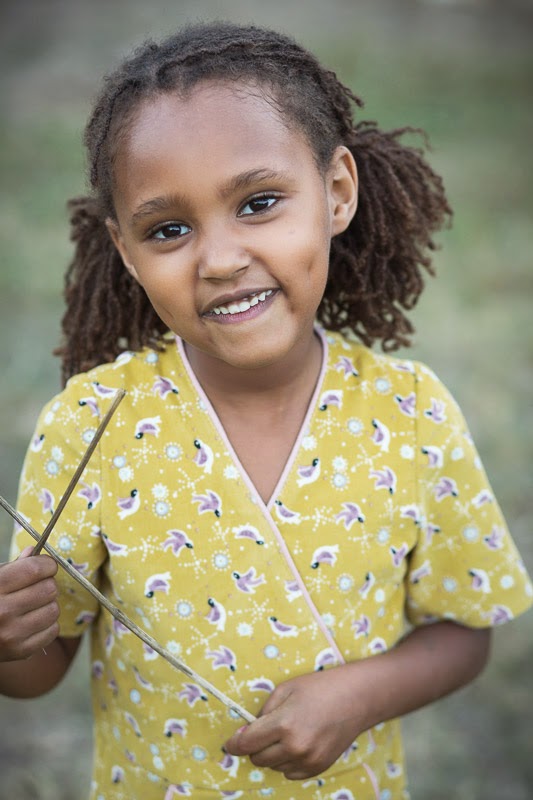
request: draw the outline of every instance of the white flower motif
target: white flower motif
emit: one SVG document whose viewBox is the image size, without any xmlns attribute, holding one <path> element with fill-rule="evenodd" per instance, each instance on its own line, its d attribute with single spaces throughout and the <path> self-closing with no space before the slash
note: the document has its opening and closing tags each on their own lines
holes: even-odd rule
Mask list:
<svg viewBox="0 0 533 800">
<path fill-rule="evenodd" d="M 238 471 L 234 465 L 229 465 L 227 466 L 226 466 L 223 472 L 225 478 L 231 480 L 237 479 L 239 474 Z"/>
<path fill-rule="evenodd" d="M 55 460 L 51 459 L 46 463 L 45 468 L 47 473 L 52 476 L 56 476 L 59 472 L 59 466 L 57 462 Z"/>
<path fill-rule="evenodd" d="M 72 549 L 73 545 L 71 538 L 68 535 L 64 534 L 59 537 L 58 543 L 58 549 L 64 552 L 68 552 Z"/>
<path fill-rule="evenodd" d="M 64 460 L 64 456 L 62 448 L 58 446 L 54 446 L 51 450 L 51 454 L 52 458 L 53 459 L 60 464 Z"/>
<path fill-rule="evenodd" d="M 390 533 L 388 529 L 384 528 L 383 528 L 378 531 L 377 538 L 377 539 L 380 544 L 384 544 L 388 541 L 390 537 Z"/>
<path fill-rule="evenodd" d="M 479 533 L 478 529 L 474 526 L 468 526 L 463 529 L 463 535 L 466 540 L 471 542 L 475 541 L 478 537 Z"/>
<path fill-rule="evenodd" d="M 51 409 L 54 413 L 55 412 L 59 409 L 61 405 L 60 401 L 57 400 L 52 404 Z"/>
<path fill-rule="evenodd" d="M 130 692 L 130 697 L 131 701 L 135 704 L 139 704 L 141 700 L 141 696 L 140 692 L 136 689 L 132 689 Z"/>
<path fill-rule="evenodd" d="M 253 628 L 249 623 L 241 622 L 237 627 L 237 631 L 238 635 L 243 637 L 247 636 L 251 636 L 253 633 Z"/>
<path fill-rule="evenodd" d="M 192 612 L 192 605 L 187 601 L 183 600 L 177 602 L 176 607 L 177 611 L 180 617 L 185 618 L 189 617 Z"/>
<path fill-rule="evenodd" d="M 332 478 L 332 483 L 335 488 L 340 489 L 344 488 L 348 484 L 348 480 L 347 476 L 341 473 L 335 473 Z"/>
<path fill-rule="evenodd" d="M 316 437 L 312 435 L 307 435 L 303 437 L 302 444 L 303 449 L 307 451 L 314 450 L 317 444 Z"/>
<path fill-rule="evenodd" d="M 458 446 L 458 447 L 454 448 L 451 454 L 451 458 L 454 462 L 455 461 L 461 460 L 464 456 L 464 452 L 463 448 Z"/>
<path fill-rule="evenodd" d="M 165 449 L 166 456 L 170 460 L 178 460 L 181 455 L 181 448 L 176 444 L 168 444 Z"/>
<path fill-rule="evenodd" d="M 451 578 L 445 578 L 442 583 L 445 590 L 449 592 L 453 592 L 455 591 L 457 587 L 457 583 L 455 579 Z"/>
<path fill-rule="evenodd" d="M 341 575 L 338 580 L 338 585 L 341 592 L 347 592 L 351 590 L 354 584 L 353 578 L 348 575 Z"/>
<path fill-rule="evenodd" d="M 229 564 L 229 557 L 224 553 L 214 553 L 213 559 L 213 563 L 216 569 L 222 570 L 227 568 Z"/>
<path fill-rule="evenodd" d="M 133 470 L 130 466 L 126 466 L 119 469 L 119 474 L 118 472 L 119 479 L 123 482 L 130 482 L 133 477 Z"/>
<path fill-rule="evenodd" d="M 157 501 L 154 506 L 154 511 L 157 516 L 163 517 L 167 516 L 170 511 L 170 506 L 167 502 L 163 501 Z"/>
<path fill-rule="evenodd" d="M 265 646 L 264 651 L 263 649 L 264 654 L 267 658 L 272 659 L 276 658 L 279 654 L 279 650 L 277 646 L 272 644 L 268 644 L 270 645 Z"/>
<path fill-rule="evenodd" d="M 343 472 L 347 469 L 348 463 L 345 458 L 341 456 L 338 456 L 333 459 L 333 467 L 336 472 Z"/>
<path fill-rule="evenodd" d="M 167 642 L 166 649 L 171 653 L 175 655 L 179 655 L 182 651 L 182 645 L 174 640 L 171 640 Z"/>
<path fill-rule="evenodd" d="M 407 460 L 413 460 L 415 456 L 415 452 L 413 447 L 409 445 L 404 444 L 400 449 L 400 453 L 401 457 Z"/>
<path fill-rule="evenodd" d="M 153 497 L 157 500 L 163 500 L 167 498 L 169 493 L 168 487 L 164 485 L 159 483 L 160 484 L 155 484 L 152 488 L 152 493 Z"/>
<path fill-rule="evenodd" d="M 94 428 L 89 428 L 91 429 L 86 429 L 82 434 L 82 439 L 86 444 L 90 444 L 94 437 L 96 432 Z"/>
<path fill-rule="evenodd" d="M 194 760 L 201 761 L 205 760 L 207 756 L 207 753 L 205 749 L 199 746 L 195 746 L 192 750 L 192 756 Z"/>
<path fill-rule="evenodd" d="M 145 358 L 146 363 L 153 364 L 158 362 L 159 358 L 158 354 L 152 351 L 147 354 L 146 359 Z"/>
<path fill-rule="evenodd" d="M 322 619 L 327 628 L 333 629 L 336 621 L 334 616 L 330 613 L 326 613 L 322 615 Z"/>
<path fill-rule="evenodd" d="M 347 425 L 348 429 L 351 434 L 356 436 L 361 434 L 363 432 L 364 428 L 363 422 L 357 418 L 349 418 Z"/>
<path fill-rule="evenodd" d="M 264 779 L 264 773 L 261 771 L 257 769 L 251 771 L 249 775 L 250 781 L 255 782 L 262 782 Z"/>
<path fill-rule="evenodd" d="M 126 466 L 126 460 L 125 456 L 121 455 L 120 456 L 116 456 L 113 458 L 113 462 L 114 466 L 120 469 L 121 468 L 125 466 Z"/>
<path fill-rule="evenodd" d="M 50 425 L 53 421 L 55 416 L 53 412 L 52 411 L 48 411 L 44 418 L 44 422 L 46 425 Z"/>
<path fill-rule="evenodd" d="M 514 582 L 515 584 L 514 578 L 510 575 L 503 575 L 500 581 L 500 584 L 503 589 L 508 589 L 514 586 Z"/>
<path fill-rule="evenodd" d="M 384 378 L 378 378 L 375 382 L 375 387 L 377 392 L 381 394 L 388 394 L 391 390 L 391 385 L 388 379 Z"/>
</svg>

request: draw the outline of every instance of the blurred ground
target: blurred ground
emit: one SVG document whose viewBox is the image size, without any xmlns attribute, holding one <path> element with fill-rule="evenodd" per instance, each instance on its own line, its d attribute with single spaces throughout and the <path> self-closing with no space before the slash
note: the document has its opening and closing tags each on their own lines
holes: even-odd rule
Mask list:
<svg viewBox="0 0 533 800">
<path fill-rule="evenodd" d="M 140 2 L 136 0 L 1 0 L 0 5 L 0 182 L 0 492 L 13 503 L 23 454 L 41 405 L 59 388 L 58 366 L 50 353 L 58 339 L 62 274 L 70 253 L 64 205 L 67 198 L 84 190 L 81 132 L 100 75 L 145 36 L 165 34 L 186 21 L 218 18 L 265 24 L 288 31 L 309 46 L 366 100 L 365 116 L 391 127 L 409 124 L 426 128 L 433 144 L 432 163 L 443 174 L 455 212 L 454 228 L 440 238 L 443 248 L 436 258 L 440 278 L 430 283 L 415 316 L 419 332 L 411 355 L 428 361 L 454 392 L 466 415 L 497 494 L 529 570 L 533 572 L 532 491 L 533 435 L 532 217 L 533 205 L 533 92 L 532 3 L 436 0 L 311 1 L 197 0 Z M 497 632 L 492 663 L 475 685 L 406 720 L 408 760 L 413 800 L 529 800 L 533 799 L 532 725 L 533 685 L 533 617 L 532 613 Z M 26 703 L 0 699 L 0 800 L 83 800 L 87 795 L 91 746 L 84 652 L 64 684 L 48 697 Z M 6 558 L 11 523 L 0 516 L 0 559 Z"/>
</svg>

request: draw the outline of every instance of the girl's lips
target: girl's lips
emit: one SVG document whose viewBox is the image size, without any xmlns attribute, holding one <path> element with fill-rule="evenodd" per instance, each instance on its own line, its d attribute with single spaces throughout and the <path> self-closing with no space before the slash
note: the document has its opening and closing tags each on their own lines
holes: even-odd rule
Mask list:
<svg viewBox="0 0 533 800">
<path fill-rule="evenodd" d="M 272 302 L 278 291 L 279 290 L 275 289 L 257 293 L 252 299 L 257 299 L 255 304 L 250 304 L 250 295 L 239 301 L 234 301 L 227 304 L 225 313 L 220 310 L 221 306 L 217 307 L 218 313 L 213 309 L 203 316 L 211 321 L 223 324 L 233 324 L 249 320 L 261 315 Z M 241 303 L 245 306 L 244 310 L 240 311 L 235 310 Z M 226 310 L 231 307 L 231 312 Z"/>
</svg>

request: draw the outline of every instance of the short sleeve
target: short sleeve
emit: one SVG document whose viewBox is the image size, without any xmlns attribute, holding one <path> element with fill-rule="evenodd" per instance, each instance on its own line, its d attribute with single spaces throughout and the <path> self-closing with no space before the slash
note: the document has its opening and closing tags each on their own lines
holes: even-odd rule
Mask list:
<svg viewBox="0 0 533 800">
<path fill-rule="evenodd" d="M 90 388 L 78 378 L 70 382 L 66 389 L 47 404 L 40 415 L 26 455 L 19 484 L 18 509 L 39 534 L 44 530 L 90 442 L 100 421 L 102 411 Z M 99 451 L 97 447 L 56 524 L 48 542 L 92 583 L 98 582 L 99 571 L 107 553 L 100 532 L 100 516 L 102 493 L 100 482 Z M 60 567 L 56 577 L 60 593 L 60 634 L 64 636 L 79 636 L 99 612 L 99 604 L 87 591 Z M 11 557 L 15 558 L 25 546 L 36 542 L 17 524 L 11 544 Z"/>
<path fill-rule="evenodd" d="M 418 528 L 418 542 L 411 555 L 407 581 L 407 618 L 415 625 L 448 618 L 470 627 L 487 627 L 507 622 L 530 607 L 533 601 L 533 587 L 493 493 L 463 416 L 456 402 L 432 371 L 421 365 L 417 365 L 417 502 L 414 508 L 405 510 Z"/>
</svg>

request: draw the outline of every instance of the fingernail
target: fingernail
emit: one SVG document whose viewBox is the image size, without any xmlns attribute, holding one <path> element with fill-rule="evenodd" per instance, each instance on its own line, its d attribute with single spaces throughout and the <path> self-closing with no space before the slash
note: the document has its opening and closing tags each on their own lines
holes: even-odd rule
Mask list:
<svg viewBox="0 0 533 800">
<path fill-rule="evenodd" d="M 239 734 L 246 730 L 248 726 L 246 725 L 244 725 L 237 730 L 237 734 Z"/>
</svg>

